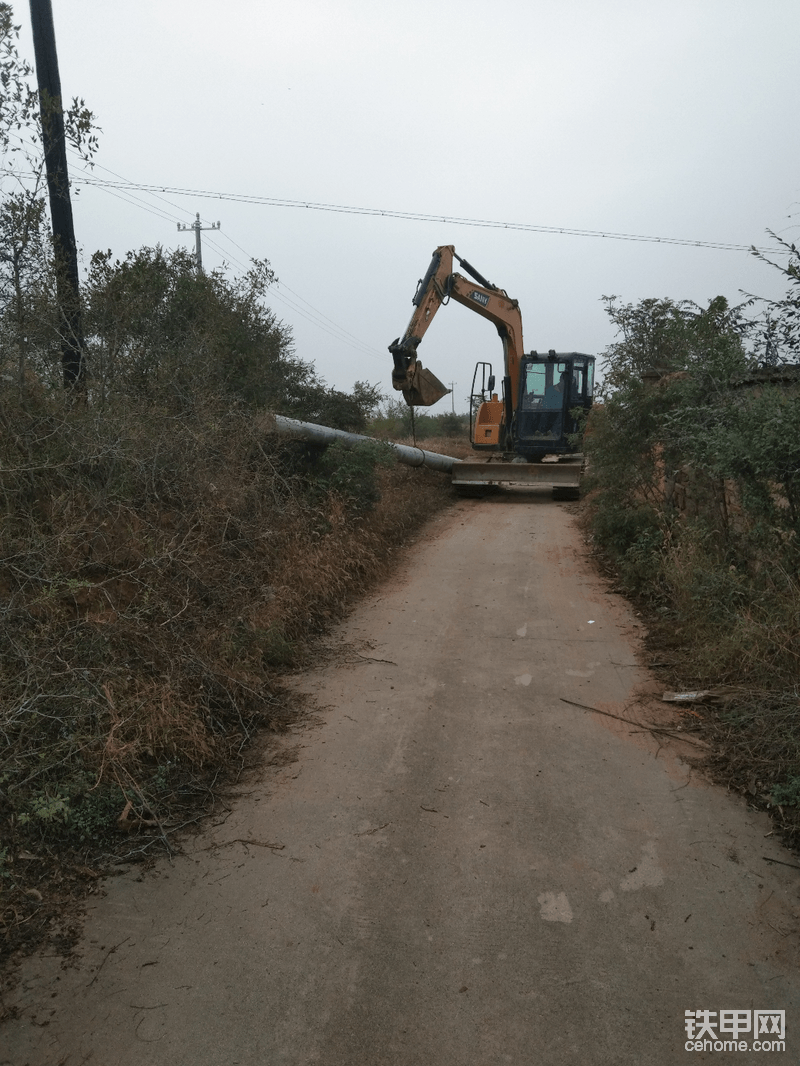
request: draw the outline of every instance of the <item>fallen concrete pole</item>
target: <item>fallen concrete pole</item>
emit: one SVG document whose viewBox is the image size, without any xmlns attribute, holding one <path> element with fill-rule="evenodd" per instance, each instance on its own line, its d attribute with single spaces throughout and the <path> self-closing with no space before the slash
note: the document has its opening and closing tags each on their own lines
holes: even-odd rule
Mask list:
<svg viewBox="0 0 800 1066">
<path fill-rule="evenodd" d="M 577 500 L 584 456 L 580 454 L 564 457 L 564 462 L 527 463 L 523 461 L 462 460 L 422 449 L 304 422 L 277 415 L 269 415 L 265 428 L 283 435 L 320 444 L 330 444 L 337 441 L 350 448 L 365 442 L 383 444 L 391 448 L 397 456 L 399 462 L 416 467 L 425 467 L 451 474 L 453 486 L 463 494 L 479 494 L 504 485 L 512 485 L 533 487 L 547 485 L 552 487 L 554 498 Z"/>
<path fill-rule="evenodd" d="M 338 430 L 277 415 L 273 415 L 269 417 L 268 429 L 274 421 L 274 430 L 282 435 L 321 444 L 329 444 L 339 440 L 343 446 L 352 448 L 364 442 L 383 444 L 391 448 L 396 454 L 399 462 L 416 467 L 424 466 L 447 473 L 452 473 L 454 466 L 461 463 L 459 459 L 414 447 Z"/>
</svg>

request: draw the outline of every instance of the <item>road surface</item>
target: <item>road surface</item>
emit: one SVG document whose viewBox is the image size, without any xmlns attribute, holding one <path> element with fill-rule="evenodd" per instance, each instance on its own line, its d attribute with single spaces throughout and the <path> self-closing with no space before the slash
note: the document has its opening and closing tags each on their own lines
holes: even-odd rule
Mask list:
<svg viewBox="0 0 800 1066">
<path fill-rule="evenodd" d="M 633 613 L 593 572 L 569 509 L 540 491 L 524 490 L 461 503 L 406 548 L 396 574 L 332 634 L 333 660 L 296 680 L 319 711 L 288 743 L 296 758 L 250 782 L 228 817 L 186 844 L 186 853 L 146 874 L 136 870 L 106 882 L 107 896 L 91 905 L 78 964 L 65 969 L 57 957 L 29 960 L 16 995 L 23 1014 L 0 1034 L 0 1062 L 17 1066 L 463 1066 L 800 1061 L 798 870 L 767 863 L 763 856 L 795 862 L 774 840 L 767 819 L 708 783 L 685 760 L 690 744 L 664 746 L 649 733 L 583 707 L 644 721 L 655 685 L 639 662 L 641 630 Z M 754 1051 L 782 1037 L 786 1051 Z M 687 1052 L 687 1010 L 697 1037 Z"/>
</svg>

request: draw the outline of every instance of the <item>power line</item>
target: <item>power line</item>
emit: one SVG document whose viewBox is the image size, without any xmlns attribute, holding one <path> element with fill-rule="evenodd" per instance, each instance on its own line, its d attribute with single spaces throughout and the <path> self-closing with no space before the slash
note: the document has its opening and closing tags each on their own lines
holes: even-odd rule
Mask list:
<svg viewBox="0 0 800 1066">
<path fill-rule="evenodd" d="M 177 220 L 168 216 L 160 209 L 151 207 L 144 201 L 140 198 L 126 195 L 122 192 L 116 189 L 105 189 L 104 191 L 122 201 L 147 212 L 162 220 L 169 222 L 174 222 Z"/>
<path fill-rule="evenodd" d="M 162 208 L 154 207 L 141 198 L 129 193 L 123 196 L 123 192 L 127 187 L 124 180 L 111 186 L 103 187 L 103 191 L 119 198 L 133 206 L 138 207 L 166 221 L 178 223 L 185 215 L 185 210 L 178 205 L 172 204 L 164 198 L 159 196 L 154 196 L 154 199 L 159 200 L 176 210 L 177 214 L 166 214 Z M 79 177 L 73 180 L 73 184 L 84 184 Z M 83 174 L 88 173 L 82 168 L 78 168 Z M 75 154 L 70 151 L 70 155 Z"/>
<path fill-rule="evenodd" d="M 282 207 L 374 217 L 379 217 L 528 232 L 596 238 L 740 252 L 752 252 L 752 245 L 587 229 L 578 227 L 552 226 L 515 222 L 441 215 L 418 212 L 294 200 L 256 195 L 190 189 L 149 184 L 125 182 L 125 187 L 147 192 L 200 197 L 264 206 Z M 117 183 L 96 179 L 75 179 L 84 184 L 102 187 L 114 187 Z"/>
</svg>

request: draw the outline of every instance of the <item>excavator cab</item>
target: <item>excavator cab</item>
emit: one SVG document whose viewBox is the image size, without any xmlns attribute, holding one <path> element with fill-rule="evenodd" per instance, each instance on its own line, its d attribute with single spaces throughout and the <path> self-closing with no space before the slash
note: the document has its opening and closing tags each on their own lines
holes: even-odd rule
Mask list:
<svg viewBox="0 0 800 1066">
<path fill-rule="evenodd" d="M 595 357 L 579 353 L 557 353 L 551 350 L 545 357 L 533 352 L 521 359 L 518 400 L 513 431 L 514 451 L 528 460 L 535 461 L 547 455 L 569 454 L 575 450 L 568 437 L 578 431 L 577 411 L 590 409 L 592 403 Z"/>
<path fill-rule="evenodd" d="M 530 461 L 540 460 L 546 455 L 565 455 L 576 451 L 568 437 L 578 431 L 577 409 L 590 409 L 592 402 L 595 357 L 578 353 L 557 353 L 552 350 L 544 357 L 534 352 L 520 360 L 519 395 L 513 405 L 506 393 L 512 387 L 508 378 L 504 379 L 502 400 L 495 391 L 495 379 L 490 363 L 477 363 L 472 385 L 470 438 L 475 450 L 498 451 L 511 451 Z M 506 419 L 509 410 L 513 412 L 508 433 Z"/>
</svg>

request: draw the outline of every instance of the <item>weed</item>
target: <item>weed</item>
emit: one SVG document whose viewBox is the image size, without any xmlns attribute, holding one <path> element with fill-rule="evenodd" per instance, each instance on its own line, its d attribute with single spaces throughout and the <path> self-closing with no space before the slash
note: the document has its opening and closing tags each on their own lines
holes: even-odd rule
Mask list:
<svg viewBox="0 0 800 1066">
<path fill-rule="evenodd" d="M 780 806 L 800 807 L 800 776 L 791 776 L 787 781 L 782 784 L 775 786 L 772 791 L 772 801 L 775 805 Z"/>
<path fill-rule="evenodd" d="M 18 813 L 17 822 L 21 827 L 33 822 L 51 823 L 56 822 L 66 823 L 69 819 L 69 801 L 67 797 L 58 793 L 52 794 L 46 791 L 32 795 L 25 808 Z"/>
<path fill-rule="evenodd" d="M 395 466 L 396 458 L 392 449 L 387 445 L 376 442 L 365 441 L 352 447 L 337 441 L 328 446 L 318 462 L 314 482 L 317 491 L 335 492 L 345 500 L 350 511 L 357 514 L 372 510 L 380 498 L 378 469 Z"/>
</svg>

